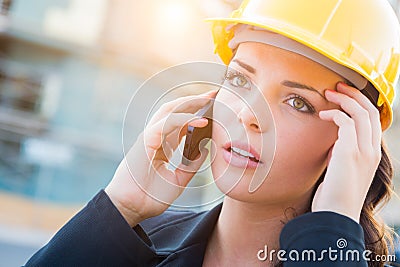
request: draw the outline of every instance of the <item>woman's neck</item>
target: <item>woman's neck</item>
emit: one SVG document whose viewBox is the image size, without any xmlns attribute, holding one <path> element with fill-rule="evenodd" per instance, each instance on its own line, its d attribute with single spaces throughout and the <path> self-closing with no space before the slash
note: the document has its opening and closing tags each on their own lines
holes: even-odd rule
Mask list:
<svg viewBox="0 0 400 267">
<path fill-rule="evenodd" d="M 297 216 L 306 212 L 309 206 L 309 199 L 302 203 L 298 202 L 295 204 L 286 203 L 286 205 L 252 203 L 239 201 L 231 198 L 227 196 L 224 201 L 220 215 L 207 247 L 205 263 L 211 260 L 219 266 L 223 266 L 227 265 L 234 266 L 253 266 L 265 265 L 269 260 L 267 254 L 267 261 L 260 261 L 257 256 L 264 257 L 266 252 L 258 252 L 267 248 L 268 252 L 279 249 L 279 239 L 280 233 L 285 223 Z M 233 261 L 236 264 L 232 265 Z"/>
</svg>

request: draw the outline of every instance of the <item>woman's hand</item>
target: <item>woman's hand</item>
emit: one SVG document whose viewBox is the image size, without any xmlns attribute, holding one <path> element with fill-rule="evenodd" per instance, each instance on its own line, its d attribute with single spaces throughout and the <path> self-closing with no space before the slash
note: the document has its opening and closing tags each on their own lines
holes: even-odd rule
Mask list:
<svg viewBox="0 0 400 267">
<path fill-rule="evenodd" d="M 314 197 L 312 204 L 312 211 L 332 211 L 349 217 L 358 222 L 362 207 L 381 158 L 381 139 L 382 133 L 379 113 L 376 107 L 358 90 L 350 86 L 340 82 L 337 87 L 337 91 L 327 90 L 325 92 L 326 98 L 331 102 L 335 103 L 341 107 L 343 111 L 337 109 L 321 111 L 319 115 L 322 120 L 334 122 L 339 127 L 338 134 L 338 138 L 329 153 L 327 171 L 324 180 L 319 186 Z"/>
<path fill-rule="evenodd" d="M 105 190 L 111 200 L 132 227 L 144 219 L 158 215 L 167 209 L 170 205 L 181 193 L 204 161 L 207 155 L 207 149 L 204 148 L 199 158 L 192 162 L 189 167 L 181 164 L 174 170 L 167 169 L 169 159 L 186 132 L 188 122 L 195 127 L 203 127 L 207 125 L 207 119 L 197 117 L 193 114 L 207 103 L 217 93 L 213 91 L 201 95 L 182 97 L 163 105 L 154 115 L 144 130 L 139 136 L 118 167 L 112 180 Z"/>
</svg>

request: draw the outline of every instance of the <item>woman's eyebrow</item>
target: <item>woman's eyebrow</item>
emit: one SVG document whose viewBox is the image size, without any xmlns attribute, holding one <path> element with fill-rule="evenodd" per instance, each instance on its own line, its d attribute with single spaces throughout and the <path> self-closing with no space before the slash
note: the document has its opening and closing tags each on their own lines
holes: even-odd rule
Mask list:
<svg viewBox="0 0 400 267">
<path fill-rule="evenodd" d="M 317 93 L 325 100 L 326 100 L 324 96 L 316 89 L 311 86 L 300 83 L 293 81 L 285 80 L 280 83 L 285 86 L 294 88 L 303 89 L 309 90 Z"/>
<path fill-rule="evenodd" d="M 237 59 L 233 59 L 232 62 L 236 63 L 241 67 L 245 69 L 249 72 L 253 74 L 257 73 L 256 72 L 255 68 L 254 68 L 251 66 Z"/>
</svg>

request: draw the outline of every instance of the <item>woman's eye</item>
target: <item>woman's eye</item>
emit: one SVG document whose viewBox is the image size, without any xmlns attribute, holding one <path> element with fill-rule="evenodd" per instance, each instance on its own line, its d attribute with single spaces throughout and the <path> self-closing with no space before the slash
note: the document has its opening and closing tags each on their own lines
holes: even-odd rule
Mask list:
<svg viewBox="0 0 400 267">
<path fill-rule="evenodd" d="M 233 84 L 240 87 L 244 87 L 246 86 L 248 82 L 247 81 L 244 77 L 240 76 L 237 76 L 233 78 L 232 81 Z"/>
<path fill-rule="evenodd" d="M 292 103 L 294 107 L 295 108 L 301 110 L 306 106 L 303 100 L 302 100 L 298 98 L 294 98 L 293 100 L 292 98 Z"/>
<path fill-rule="evenodd" d="M 314 113 L 315 111 L 314 107 L 310 104 L 303 98 L 299 96 L 294 96 L 287 100 L 286 102 L 295 109 L 301 112 L 308 113 Z"/>
<path fill-rule="evenodd" d="M 228 72 L 225 77 L 225 78 L 232 86 L 242 88 L 249 89 L 251 88 L 251 84 L 248 80 L 243 74 L 239 73 Z"/>
</svg>

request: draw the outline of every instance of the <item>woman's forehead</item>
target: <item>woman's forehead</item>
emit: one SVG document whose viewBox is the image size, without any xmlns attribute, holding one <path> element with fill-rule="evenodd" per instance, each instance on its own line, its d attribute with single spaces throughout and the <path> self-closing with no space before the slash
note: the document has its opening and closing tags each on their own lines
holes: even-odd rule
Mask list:
<svg viewBox="0 0 400 267">
<path fill-rule="evenodd" d="M 293 52 L 265 44 L 254 42 L 243 42 L 238 47 L 229 66 L 235 68 L 238 64 L 240 68 L 247 64 L 248 68 L 254 69 L 254 74 L 273 69 L 275 73 L 280 71 L 283 73 L 296 72 L 303 75 L 309 74 L 311 77 L 339 81 L 345 81 L 345 79 L 337 73 L 318 63 L 308 58 Z M 324 77 L 317 77 L 317 73 Z M 291 74 L 295 76 L 295 73 Z"/>
</svg>

